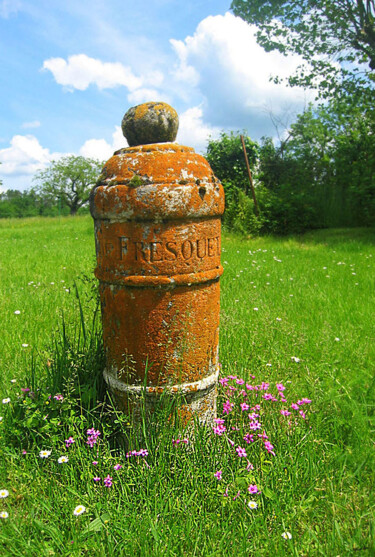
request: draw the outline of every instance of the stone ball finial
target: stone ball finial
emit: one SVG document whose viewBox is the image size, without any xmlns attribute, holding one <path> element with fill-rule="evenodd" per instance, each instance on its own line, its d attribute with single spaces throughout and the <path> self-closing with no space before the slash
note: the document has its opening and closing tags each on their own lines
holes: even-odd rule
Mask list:
<svg viewBox="0 0 375 557">
<path fill-rule="evenodd" d="M 127 140 L 129 146 L 137 146 L 137 145 L 175 141 L 177 134 L 179 122 L 177 113 L 171 106 L 166 103 L 160 102 L 148 102 L 136 106 L 129 109 L 125 114 L 122 121 L 122 128 L 123 134 Z"/>
</svg>

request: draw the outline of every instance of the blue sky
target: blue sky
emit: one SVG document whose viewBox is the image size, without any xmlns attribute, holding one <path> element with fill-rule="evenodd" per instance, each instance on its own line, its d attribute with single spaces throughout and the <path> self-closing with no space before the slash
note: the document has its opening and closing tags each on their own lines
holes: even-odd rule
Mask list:
<svg viewBox="0 0 375 557">
<path fill-rule="evenodd" d="M 123 115 L 131 106 L 148 101 L 167 101 L 179 112 L 180 126 L 177 141 L 204 153 L 209 135 L 216 138 L 222 130 L 245 130 L 254 139 L 277 133 L 269 115 L 287 124 L 309 101 L 303 91 L 275 85 L 269 81 L 270 75 L 290 75 L 300 61 L 295 57 L 284 57 L 277 53 L 266 53 L 256 45 L 253 28 L 230 12 L 230 0 L 48 0 L 0 0 L 0 60 L 2 77 L 0 84 L 0 177 L 3 182 L 2 189 L 25 189 L 31 186 L 34 173 L 43 168 L 52 160 L 68 154 L 78 154 L 106 160 L 114 150 L 127 145 L 119 128 Z"/>
</svg>

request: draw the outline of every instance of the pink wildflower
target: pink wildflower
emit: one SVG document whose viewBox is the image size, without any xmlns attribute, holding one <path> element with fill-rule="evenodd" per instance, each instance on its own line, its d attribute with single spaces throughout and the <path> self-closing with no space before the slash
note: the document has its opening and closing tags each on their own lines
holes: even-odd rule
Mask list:
<svg viewBox="0 0 375 557">
<path fill-rule="evenodd" d="M 87 430 L 87 434 L 88 436 L 92 436 L 97 437 L 101 435 L 100 431 L 99 430 L 95 430 L 95 428 L 91 428 Z"/>
<path fill-rule="evenodd" d="M 65 440 L 66 448 L 69 448 L 75 441 L 73 437 L 71 435 L 69 438 Z"/>
<path fill-rule="evenodd" d="M 261 424 L 257 421 L 253 421 L 249 423 L 249 428 L 254 431 L 261 429 Z"/>
<path fill-rule="evenodd" d="M 220 378 L 219 380 L 220 384 L 224 386 L 227 385 L 227 384 L 229 380 L 229 378 L 227 377 L 223 377 L 225 378 Z"/>
<path fill-rule="evenodd" d="M 244 436 L 243 440 L 244 439 L 247 444 L 252 443 L 254 442 L 254 438 L 252 434 L 248 433 Z"/>
<path fill-rule="evenodd" d="M 234 404 L 227 400 L 223 406 L 223 413 L 229 414 L 232 411 Z"/>
<path fill-rule="evenodd" d="M 239 378 L 238 379 L 237 377 L 236 382 L 238 385 L 243 385 L 245 382 L 243 379 Z"/>
<path fill-rule="evenodd" d="M 292 415 L 290 414 L 292 413 L 287 410 L 283 409 L 279 411 L 281 412 L 280 413 L 285 416 L 287 416 Z"/>
<path fill-rule="evenodd" d="M 221 418 L 216 418 L 213 420 L 216 424 L 220 425 L 224 425 L 225 424 L 225 420 Z"/>
<path fill-rule="evenodd" d="M 172 440 L 172 444 L 173 446 L 177 445 L 181 443 L 187 444 L 188 443 L 188 439 L 187 438 L 185 439 L 180 439 Z M 141 456 L 148 456 L 146 455 L 138 455 Z M 141 449 L 141 451 L 144 451 L 144 449 Z"/>
<path fill-rule="evenodd" d="M 97 477 L 93 477 L 93 481 L 98 482 L 102 479 L 101 478 L 96 476 Z"/>
<path fill-rule="evenodd" d="M 214 473 L 215 478 L 219 481 L 222 479 L 222 470 L 218 470 L 218 471 Z"/>
<path fill-rule="evenodd" d="M 297 410 L 299 409 L 298 404 L 294 403 L 292 403 L 291 406 L 291 408 Z"/>
<path fill-rule="evenodd" d="M 63 401 L 64 399 L 63 395 L 59 394 L 55 394 L 53 398 L 58 401 Z"/>
<path fill-rule="evenodd" d="M 266 400 L 270 400 L 274 398 L 272 394 L 268 393 L 267 393 L 263 395 L 263 398 Z"/>
<path fill-rule="evenodd" d="M 106 478 L 104 478 L 104 483 L 105 487 L 111 487 L 112 485 L 112 479 L 108 474 Z"/>
<path fill-rule="evenodd" d="M 274 448 L 272 444 L 268 441 L 265 441 L 264 444 L 265 448 L 268 452 L 274 456 L 275 456 L 275 454 L 273 450 Z"/>
<path fill-rule="evenodd" d="M 102 433 L 98 430 L 96 430 L 93 428 L 87 430 L 87 437 L 88 435 L 87 441 L 86 443 L 92 448 L 97 442 L 98 438 L 101 434 Z"/>
<path fill-rule="evenodd" d="M 250 407 L 247 403 L 243 402 L 245 403 L 241 403 L 240 406 L 242 411 L 245 411 L 249 409 Z"/>
<path fill-rule="evenodd" d="M 276 386 L 277 389 L 280 393 L 280 391 L 284 391 L 285 390 L 285 386 L 281 383 L 277 383 Z"/>
<path fill-rule="evenodd" d="M 122 465 L 121 464 L 118 464 L 114 465 L 114 470 L 115 470 L 117 471 L 122 469 Z"/>
<path fill-rule="evenodd" d="M 303 419 L 306 419 L 306 414 L 301 410 L 300 409 L 299 413 Z"/>
<path fill-rule="evenodd" d="M 258 487 L 254 484 L 250 484 L 248 487 L 248 491 L 250 494 L 254 494 L 259 492 Z"/>
<path fill-rule="evenodd" d="M 233 496 L 233 501 L 237 499 L 240 494 L 240 489 L 234 497 Z"/>
<path fill-rule="evenodd" d="M 236 451 L 239 457 L 247 457 L 247 454 L 245 449 L 239 446 L 236 449 Z"/>
</svg>

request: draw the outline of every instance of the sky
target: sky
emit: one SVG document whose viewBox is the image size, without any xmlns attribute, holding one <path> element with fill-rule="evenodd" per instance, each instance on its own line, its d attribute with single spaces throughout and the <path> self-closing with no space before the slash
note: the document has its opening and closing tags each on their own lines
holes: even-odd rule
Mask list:
<svg viewBox="0 0 375 557">
<path fill-rule="evenodd" d="M 218 138 L 221 132 L 243 131 L 256 141 L 265 136 L 275 137 L 282 132 L 282 124 L 288 125 L 310 100 L 302 90 L 272 83 L 270 76 L 289 76 L 302 61 L 296 57 L 266 52 L 255 42 L 255 28 L 232 14 L 228 0 L 0 0 L 0 178 L 3 189 L 29 189 L 36 172 L 45 168 L 51 161 L 70 154 L 87 156 L 104 161 L 117 149 L 128 146 L 121 130 L 121 119 L 130 107 L 149 101 L 165 101 L 178 111 L 180 124 L 176 142 L 193 147 L 198 153 L 204 153 L 209 138 Z"/>
</svg>

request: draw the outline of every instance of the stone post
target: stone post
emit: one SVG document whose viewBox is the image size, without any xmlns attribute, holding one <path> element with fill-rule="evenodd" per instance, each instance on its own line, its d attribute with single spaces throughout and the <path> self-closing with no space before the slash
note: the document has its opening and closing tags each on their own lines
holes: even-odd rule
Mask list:
<svg viewBox="0 0 375 557">
<path fill-rule="evenodd" d="M 117 150 L 104 166 L 97 185 L 92 191 L 90 205 L 95 224 L 97 267 L 94 274 L 99 279 L 106 364 L 104 377 L 118 407 L 138 419 L 140 412 L 140 401 L 143 394 L 146 409 L 151 411 L 162 394 L 183 400 L 177 410 L 185 425 L 194 415 L 203 423 L 211 423 L 216 414 L 219 334 L 219 279 L 223 270 L 220 263 L 221 243 L 221 219 L 224 209 L 223 189 L 206 160 L 191 148 L 174 143 L 178 127 L 178 116 L 174 109 L 165 103 L 146 103 L 130 109 L 123 118 L 122 129 L 130 147 Z"/>
</svg>

